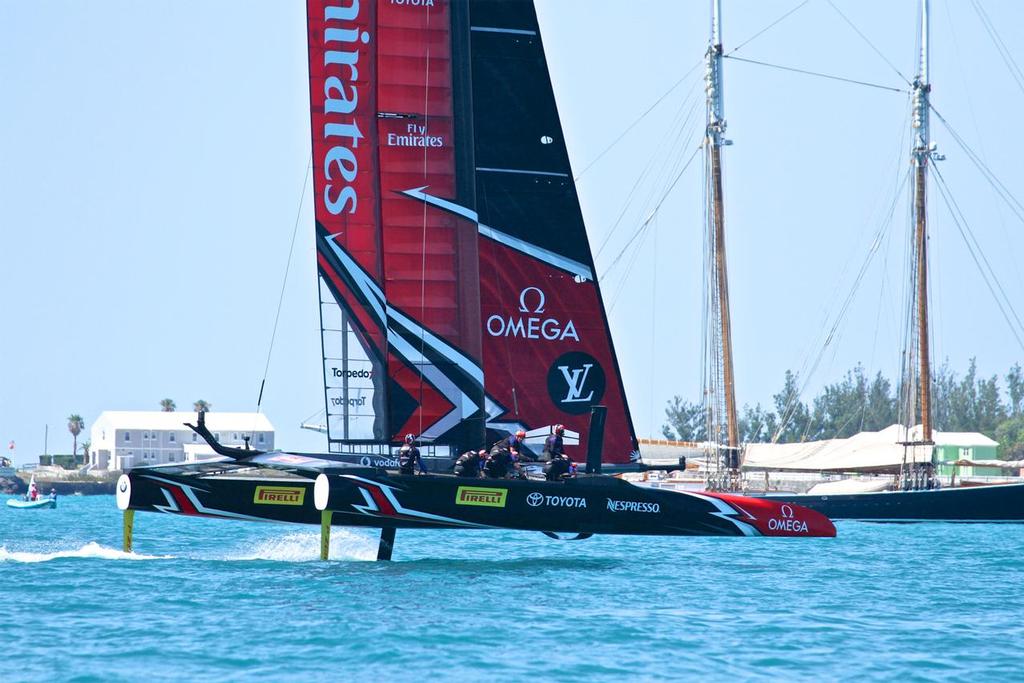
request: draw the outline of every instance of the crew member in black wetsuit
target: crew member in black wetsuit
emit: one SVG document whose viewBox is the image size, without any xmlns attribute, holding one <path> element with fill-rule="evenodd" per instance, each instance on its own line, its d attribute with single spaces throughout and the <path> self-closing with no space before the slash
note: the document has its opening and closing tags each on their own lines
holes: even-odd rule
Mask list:
<svg viewBox="0 0 1024 683">
<path fill-rule="evenodd" d="M 485 461 L 487 457 L 487 451 L 483 450 L 476 451 L 470 450 L 460 456 L 456 461 L 454 467 L 454 474 L 459 477 L 472 478 L 479 478 Z"/>
<path fill-rule="evenodd" d="M 559 424 L 554 426 L 552 434 L 547 437 L 541 459 L 545 463 L 544 470 L 545 478 L 550 481 L 560 481 L 573 475 L 573 461 L 565 454 L 563 438 L 565 430 L 563 425 Z"/>
<path fill-rule="evenodd" d="M 514 434 L 495 443 L 492 447 L 484 464 L 484 474 L 489 478 L 506 478 L 514 470 L 518 468 L 519 450 L 525 437 L 525 433 L 522 429 Z"/>
<path fill-rule="evenodd" d="M 554 427 L 553 432 L 545 441 L 544 448 L 540 459 L 545 462 L 553 460 L 558 457 L 564 455 L 564 448 L 563 437 L 565 429 L 563 425 L 559 424 Z"/>
<path fill-rule="evenodd" d="M 559 481 L 574 476 L 574 466 L 572 460 L 566 455 L 562 454 L 550 460 L 544 467 L 545 478 L 550 481 Z"/>
<path fill-rule="evenodd" d="M 427 471 L 419 450 L 415 445 L 415 439 L 413 434 L 406 434 L 405 441 L 399 452 L 399 470 L 401 474 L 413 475 L 416 471 L 417 464 L 421 473 L 426 475 Z"/>
</svg>

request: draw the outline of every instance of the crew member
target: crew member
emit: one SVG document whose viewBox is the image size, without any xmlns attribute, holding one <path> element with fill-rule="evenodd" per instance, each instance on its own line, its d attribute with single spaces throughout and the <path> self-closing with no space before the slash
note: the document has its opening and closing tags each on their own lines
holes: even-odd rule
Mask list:
<svg viewBox="0 0 1024 683">
<path fill-rule="evenodd" d="M 30 486 L 29 492 L 28 493 L 28 497 L 30 501 L 36 501 L 38 498 L 38 489 L 36 483 L 33 481 Z"/>
<path fill-rule="evenodd" d="M 401 474 L 414 475 L 417 465 L 421 474 L 426 474 L 427 470 L 424 463 L 419 450 L 415 445 L 415 439 L 412 433 L 405 436 L 405 442 L 399 452 L 399 470 Z"/>
<path fill-rule="evenodd" d="M 564 455 L 564 448 L 563 437 L 565 429 L 563 425 L 559 424 L 554 427 L 553 432 L 545 441 L 544 448 L 540 459 L 545 462 L 552 461 L 559 457 Z"/>
<path fill-rule="evenodd" d="M 500 446 L 510 452 L 514 459 L 518 461 L 530 457 L 526 454 L 521 453 L 522 447 L 526 436 L 526 432 L 520 429 L 506 438 L 496 444 L 491 449 L 493 453 L 494 448 Z"/>
<path fill-rule="evenodd" d="M 470 450 L 460 456 L 457 460 L 454 466 L 454 472 L 456 476 L 470 478 L 479 478 L 487 457 L 487 451 L 483 450 L 476 451 Z"/>
<path fill-rule="evenodd" d="M 549 481 L 560 481 L 575 475 L 575 466 L 571 459 L 566 454 L 561 454 L 547 462 L 544 467 L 545 478 Z"/>
<path fill-rule="evenodd" d="M 490 478 L 507 478 L 512 471 L 518 468 L 518 463 L 522 442 L 525 437 L 525 431 L 519 430 L 512 435 L 495 443 L 492 447 L 484 464 L 484 474 Z"/>
</svg>

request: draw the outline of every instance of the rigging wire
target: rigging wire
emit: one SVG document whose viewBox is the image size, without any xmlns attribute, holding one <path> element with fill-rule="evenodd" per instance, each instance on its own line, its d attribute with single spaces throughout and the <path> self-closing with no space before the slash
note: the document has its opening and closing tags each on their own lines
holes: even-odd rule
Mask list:
<svg viewBox="0 0 1024 683">
<path fill-rule="evenodd" d="M 982 133 L 971 93 L 970 82 L 965 76 L 962 66 L 964 62 L 955 31 L 950 34 L 956 56 L 955 61 L 963 88 L 967 95 L 966 100 L 978 146 L 980 152 L 979 157 L 984 158 L 988 156 L 984 143 L 985 137 Z M 1011 242 L 1006 220 L 1001 207 L 996 202 L 993 206 L 999 220 L 999 226 L 1008 246 Z M 1024 287 L 1018 261 L 1015 254 L 1011 261 L 1018 286 Z M 948 0 L 944 4 L 949 25 L 955 27 Z"/>
<path fill-rule="evenodd" d="M 647 219 L 641 224 L 623 247 L 604 273 L 601 281 L 607 281 L 617 265 L 626 254 L 630 254 L 626 267 L 619 279 L 615 292 L 609 300 L 609 313 L 614 309 L 625 287 L 633 268 L 636 263 L 649 234 L 648 225 L 657 215 L 661 205 L 665 201 L 700 148 L 698 145 L 692 156 L 683 163 L 675 150 L 684 150 L 692 144 L 693 134 L 684 143 L 682 139 L 691 126 L 690 122 L 696 110 L 697 101 L 695 98 L 689 111 L 685 111 L 685 101 L 675 124 L 676 135 L 666 148 L 668 151 L 656 176 L 674 178 L 667 188 L 663 189 L 659 197 L 653 188 L 642 206 L 648 206 L 657 199 L 656 207 L 647 213 Z M 639 178 L 644 178 L 653 173 L 658 154 L 654 154 Z M 619 225 L 622 218 L 631 204 L 635 189 L 639 183 L 638 179 L 613 229 Z M 634 242 L 639 235 L 643 236 L 634 246 Z M 610 233 L 601 249 L 609 242 Z"/>
<path fill-rule="evenodd" d="M 952 219 L 965 243 L 972 258 L 1010 329 L 1022 350 L 1024 350 L 1024 339 L 1019 332 L 1024 331 L 1024 325 L 1012 304 L 989 261 L 982 250 L 961 209 L 952 194 L 944 178 L 936 166 L 932 168 L 938 181 L 936 185 L 950 212 Z"/>
<path fill-rule="evenodd" d="M 653 238 L 652 253 L 651 311 L 650 360 L 651 366 L 650 376 L 653 380 L 657 366 L 656 360 L 657 356 L 657 310 L 658 274 L 657 270 L 658 258 L 657 225 L 652 231 Z M 650 380 L 649 417 L 650 422 L 649 431 L 651 437 L 656 439 L 657 433 L 655 429 L 655 382 Z"/>
<path fill-rule="evenodd" d="M 772 443 L 776 443 L 795 413 L 800 396 L 806 391 L 810 381 L 824 357 L 826 351 L 838 337 L 840 328 L 871 263 L 883 242 L 883 237 L 890 227 L 899 198 L 910 176 L 909 171 L 897 189 L 887 215 L 875 233 L 867 255 L 862 263 L 853 283 L 831 325 L 826 328 L 826 336 L 806 375 L 803 371 L 807 366 L 803 366 L 797 376 L 803 375 L 804 381 L 800 389 L 791 396 L 780 418 L 776 431 L 772 438 Z"/>
<path fill-rule="evenodd" d="M 422 202 L 422 210 L 420 283 L 420 314 L 419 318 L 420 338 L 419 361 L 427 365 L 424 353 L 426 325 L 425 321 L 427 229 L 427 202 Z M 426 56 L 424 68 L 424 101 L 423 116 L 424 128 L 426 128 L 429 117 L 430 60 L 431 56 L 430 45 L 428 41 L 426 48 Z M 419 380 L 417 413 L 419 417 L 418 421 L 416 439 L 422 438 L 423 430 L 424 390 L 424 368 L 420 367 L 418 372 Z M 423 153 L 423 163 L 422 174 L 426 183 L 428 163 L 428 147 L 424 144 Z M 426 18 L 426 35 L 430 35 L 430 24 L 431 12 L 427 7 Z"/>
<path fill-rule="evenodd" d="M 574 177 L 574 181 L 578 182 L 582 176 L 614 147 L 637 125 L 653 111 L 660 103 L 690 76 L 693 72 L 704 64 L 703 58 L 689 68 L 680 79 L 671 86 L 646 110 L 635 119 L 608 145 Z M 726 56 L 733 54 L 772 28 L 809 3 L 811 0 L 805 0 L 733 48 Z"/>
<path fill-rule="evenodd" d="M 704 62 L 700 61 L 693 66 L 678 80 L 624 130 L 590 162 L 579 173 L 574 176 L 574 182 L 578 182 L 585 173 L 599 161 L 614 147 L 635 127 L 645 118 L 681 84 Z"/>
<path fill-rule="evenodd" d="M 786 66 L 745 58 L 726 55 L 723 57 L 736 61 L 812 76 L 874 88 L 899 93 L 909 93 L 906 89 L 883 85 L 860 80 L 854 79 Z"/>
<path fill-rule="evenodd" d="M 811 0 L 805 0 L 800 3 L 771 23 L 739 44 L 723 56 L 728 56 L 736 52 L 784 20 L 809 3 Z"/>
<path fill-rule="evenodd" d="M 312 153 L 305 170 L 303 184 L 300 199 L 296 213 L 285 270 L 283 278 L 269 346 L 263 376 L 261 380 L 256 409 L 256 413 L 260 413 L 265 384 L 269 371 L 269 367 L 275 342 L 285 293 L 300 220 L 308 186 L 308 182 L 312 172 Z M 255 432 L 255 426 L 251 432 Z"/>
<path fill-rule="evenodd" d="M 1024 92 L 1024 74 L 1014 59 L 1005 43 L 999 35 L 993 23 L 977 0 L 971 0 L 973 6 L 982 24 L 1000 55 L 1008 70 L 1022 92 Z"/>
<path fill-rule="evenodd" d="M 326 408 L 322 408 L 310 415 L 301 422 L 304 424 L 311 422 L 313 419 L 318 418 L 322 415 L 326 416 Z"/>
<path fill-rule="evenodd" d="M 615 233 L 632 204 L 633 199 L 640 185 L 650 174 L 653 169 L 658 152 L 654 153 L 637 178 L 626 197 L 623 204 L 622 209 L 600 245 L 595 255 L 595 259 L 599 258 Z M 687 95 L 680 109 L 680 116 L 684 120 L 674 124 L 677 129 L 676 137 L 669 147 L 670 152 L 666 158 L 678 158 L 674 151 L 679 140 L 690 125 L 690 121 L 697 108 L 698 98 L 693 98 L 689 110 L 683 115 L 682 113 L 700 81 L 696 80 Z"/>
<path fill-rule="evenodd" d="M 828 346 L 838 339 L 830 332 L 822 342 L 810 348 L 817 346 L 817 353 L 812 363 L 810 352 L 806 355 L 796 376 L 804 378 L 803 384 L 789 400 L 779 416 L 779 423 L 772 441 L 776 442 L 795 415 L 801 396 L 805 393 L 821 362 Z M 845 314 L 867 266 L 873 256 L 874 251 L 880 248 L 880 238 L 884 240 L 884 236 L 891 235 L 890 226 L 900 197 L 909 179 L 909 173 L 898 171 L 896 189 L 886 211 L 880 216 L 881 223 L 874 236 L 867 257 L 847 298 L 831 329 L 837 329 Z M 901 126 L 900 142 L 899 146 L 901 150 L 905 142 L 906 126 Z M 830 329 L 828 326 L 829 316 L 823 322 L 823 330 Z M 902 164 L 897 163 L 897 168 L 902 168 Z"/>
<path fill-rule="evenodd" d="M 860 31 L 854 23 L 844 14 L 840 10 L 831 0 L 826 0 L 832 8 L 864 41 L 903 81 L 909 85 L 912 84 L 910 80 L 868 39 L 864 33 Z"/>
<path fill-rule="evenodd" d="M 605 276 L 612 271 L 622 258 L 630 246 L 639 236 L 643 235 L 650 224 L 657 215 L 660 208 L 682 176 L 689 167 L 696 155 L 702 149 L 698 145 L 673 180 L 649 215 L 640 225 L 617 256 L 613 260 L 605 270 Z"/>
<path fill-rule="evenodd" d="M 929 101 L 929 107 L 964 152 L 998 194 L 1022 223 L 1024 223 L 1024 206 L 996 176 L 934 106 Z"/>
</svg>

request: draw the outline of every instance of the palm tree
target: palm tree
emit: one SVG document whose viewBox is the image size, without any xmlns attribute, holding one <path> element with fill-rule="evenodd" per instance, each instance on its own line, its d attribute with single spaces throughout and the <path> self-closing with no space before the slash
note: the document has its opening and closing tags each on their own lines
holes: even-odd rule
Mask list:
<svg viewBox="0 0 1024 683">
<path fill-rule="evenodd" d="M 77 414 L 72 414 L 67 418 L 68 422 L 68 430 L 73 436 L 73 460 L 77 465 L 77 455 L 78 451 L 77 444 L 77 436 L 84 430 L 85 424 L 81 416 Z"/>
<path fill-rule="evenodd" d="M 82 443 L 81 447 L 83 456 L 83 460 L 87 465 L 89 462 L 89 452 L 91 448 L 91 441 L 86 440 Z"/>
<path fill-rule="evenodd" d="M 165 398 L 160 401 L 160 405 L 163 412 L 172 412 L 176 410 L 176 405 L 174 401 L 169 398 Z"/>
<path fill-rule="evenodd" d="M 211 410 L 213 404 L 210 404 L 204 400 L 201 399 L 194 402 L 193 406 L 193 410 L 198 413 L 199 412 L 207 412 Z"/>
</svg>

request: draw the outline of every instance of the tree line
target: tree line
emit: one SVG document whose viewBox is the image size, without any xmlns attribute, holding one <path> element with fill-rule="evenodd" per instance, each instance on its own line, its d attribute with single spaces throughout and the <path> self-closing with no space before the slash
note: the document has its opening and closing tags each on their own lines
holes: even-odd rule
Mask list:
<svg viewBox="0 0 1024 683">
<path fill-rule="evenodd" d="M 741 442 L 769 442 L 778 434 L 777 442 L 786 443 L 848 437 L 863 431 L 878 431 L 901 421 L 898 388 L 879 372 L 871 379 L 859 363 L 840 381 L 827 386 L 809 402 L 801 401 L 798 374 L 786 370 L 782 389 L 773 396 L 772 407 L 744 405 L 737 420 Z M 987 378 L 977 376 L 976 360 L 972 358 L 966 373 L 961 376 L 944 363 L 935 374 L 932 383 L 932 423 L 936 430 L 955 432 L 979 432 L 999 442 L 999 457 L 1005 459 L 1024 459 L 1024 372 L 1017 363 L 1004 375 L 1005 395 L 998 374 Z M 666 438 L 687 441 L 703 441 L 707 439 L 706 416 L 702 405 L 676 396 L 668 402 L 663 433 Z"/>
</svg>

